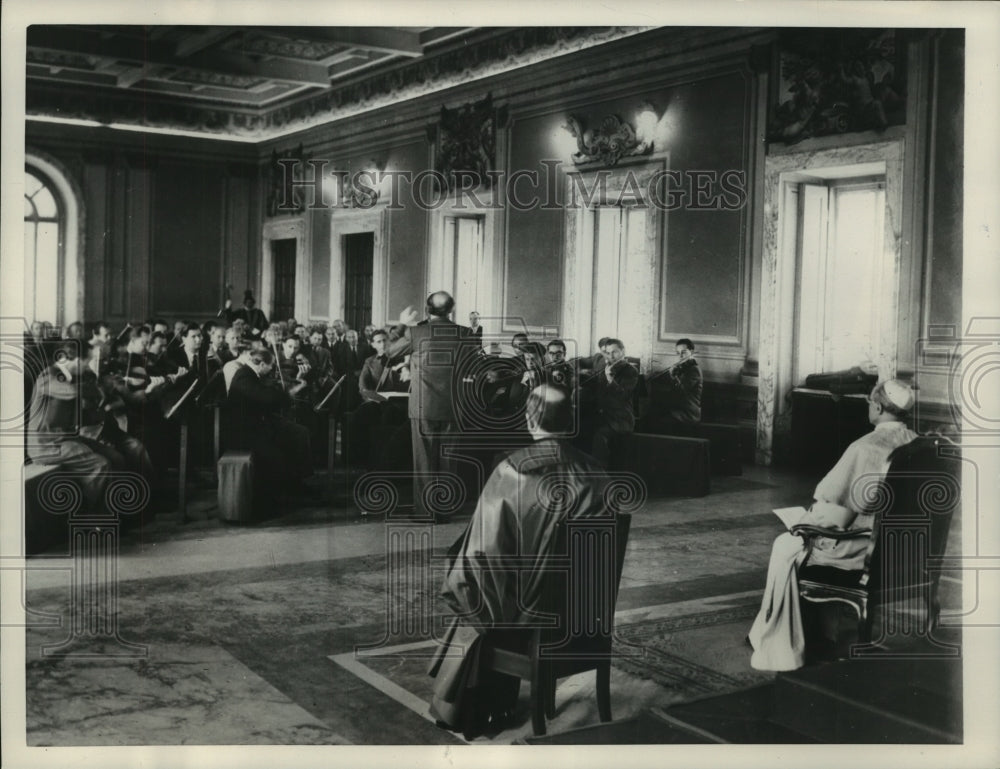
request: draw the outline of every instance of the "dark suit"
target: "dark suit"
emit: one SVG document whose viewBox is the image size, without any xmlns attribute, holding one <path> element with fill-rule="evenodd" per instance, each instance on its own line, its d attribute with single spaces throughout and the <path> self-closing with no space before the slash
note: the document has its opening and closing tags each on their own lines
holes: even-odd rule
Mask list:
<svg viewBox="0 0 1000 769">
<path fill-rule="evenodd" d="M 414 476 L 414 506 L 418 515 L 430 517 L 435 513 L 424 504 L 424 494 L 431 478 L 439 472 L 453 472 L 452 461 L 441 456 L 447 435 L 458 433 L 461 403 L 456 404 L 455 396 L 462 385 L 461 376 L 465 369 L 466 359 L 479 348 L 470 344 L 469 329 L 444 318 L 434 317 L 415 326 L 407 327 L 403 336 L 391 344 L 387 352 L 391 358 L 410 354 L 411 384 L 408 412 L 411 424 Z"/>
<path fill-rule="evenodd" d="M 594 430 L 591 447 L 591 454 L 606 466 L 610 458 L 610 442 L 613 433 L 629 433 L 634 431 L 635 419 L 632 403 L 634 389 L 638 381 L 638 371 L 623 358 L 611 366 L 611 380 L 603 369 L 594 375 L 592 381 L 594 400 L 591 418 Z"/>
<path fill-rule="evenodd" d="M 329 379 L 333 374 L 332 359 L 330 351 L 322 346 L 310 347 L 307 356 L 316 378 L 317 382 L 322 382 Z"/>
<path fill-rule="evenodd" d="M 182 347 L 173 347 L 166 354 L 166 358 L 173 367 L 173 371 L 183 368 L 187 368 L 187 373 L 175 380 L 173 384 L 167 384 L 161 398 L 164 415 L 168 413 L 176 404 L 194 382 L 198 380 L 195 389 L 179 411 L 185 412 L 191 408 L 195 398 L 208 381 L 207 365 L 201 355 L 197 353 L 190 360 Z"/>
<path fill-rule="evenodd" d="M 698 424 L 701 420 L 701 399 L 703 387 L 703 379 L 697 359 L 689 358 L 650 379 L 650 405 L 642 427 L 644 431 L 657 433 L 668 431 L 680 425 Z"/>
<path fill-rule="evenodd" d="M 343 410 L 350 411 L 357 407 L 360 401 L 358 390 L 358 376 L 365 360 L 361 356 L 362 351 L 359 342 L 357 348 L 353 350 L 345 338 L 335 343 L 331 353 L 332 365 L 335 375 L 339 379 L 342 375 L 347 377 L 342 386 L 342 393 L 340 401 Z"/>
<path fill-rule="evenodd" d="M 346 428 L 349 463 L 377 466 L 392 465 L 393 459 L 405 454 L 404 447 L 397 445 L 406 440 L 407 399 L 397 398 L 386 398 L 379 394 L 389 392 L 407 392 L 408 384 L 400 381 L 399 372 L 393 369 L 398 360 L 372 354 L 364 363 L 359 379 L 358 389 L 363 402 L 348 414 Z"/>
<path fill-rule="evenodd" d="M 290 398 L 280 385 L 272 380 L 260 378 L 250 366 L 243 366 L 234 374 L 227 400 L 226 415 L 226 445 L 234 449 L 254 451 L 256 463 L 265 477 L 275 482 L 300 479 L 311 474 L 310 440 L 308 430 L 281 416 L 281 411 L 290 404 Z"/>
</svg>

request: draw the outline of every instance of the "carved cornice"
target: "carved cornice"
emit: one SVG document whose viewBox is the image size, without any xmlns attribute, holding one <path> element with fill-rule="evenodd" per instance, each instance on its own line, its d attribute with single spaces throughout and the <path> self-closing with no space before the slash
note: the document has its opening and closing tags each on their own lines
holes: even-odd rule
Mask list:
<svg viewBox="0 0 1000 769">
<path fill-rule="evenodd" d="M 230 108 L 181 102 L 171 97 L 157 98 L 147 94 L 141 100 L 132 94 L 97 88 L 78 87 L 73 89 L 32 82 L 26 92 L 26 114 L 68 118 L 198 132 L 212 137 L 263 141 L 456 87 L 467 83 L 644 32 L 646 27 L 531 27 L 505 31 L 475 43 L 442 51 L 354 82 L 272 108 Z"/>
</svg>

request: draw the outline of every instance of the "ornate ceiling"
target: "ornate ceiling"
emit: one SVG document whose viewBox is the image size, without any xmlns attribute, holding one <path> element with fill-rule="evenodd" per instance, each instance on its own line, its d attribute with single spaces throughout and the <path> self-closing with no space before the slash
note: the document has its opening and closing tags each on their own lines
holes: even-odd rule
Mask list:
<svg viewBox="0 0 1000 769">
<path fill-rule="evenodd" d="M 247 141 L 262 141 L 528 64 L 639 32 L 642 28 L 486 28 L 146 26 L 33 25 L 27 29 L 26 113 L 29 119 L 95 123 L 161 131 L 171 131 Z"/>
</svg>

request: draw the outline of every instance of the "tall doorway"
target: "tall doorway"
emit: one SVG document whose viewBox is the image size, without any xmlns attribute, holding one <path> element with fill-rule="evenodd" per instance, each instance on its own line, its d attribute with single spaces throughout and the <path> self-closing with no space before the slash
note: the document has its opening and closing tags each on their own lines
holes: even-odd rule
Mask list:
<svg viewBox="0 0 1000 769">
<path fill-rule="evenodd" d="M 567 205 L 565 209 L 565 263 L 561 334 L 579 355 L 591 355 L 601 337 L 618 338 L 624 343 L 627 356 L 638 358 L 642 372 L 649 371 L 656 342 L 658 267 L 661 251 L 662 210 L 647 198 L 657 183 L 657 173 L 665 167 L 665 160 L 624 168 L 604 169 L 569 175 L 567 182 Z"/>
<path fill-rule="evenodd" d="M 484 257 L 485 218 L 481 216 L 445 216 L 444 224 L 445 263 L 451 268 L 451 281 L 446 280 L 445 285 L 453 285 L 453 294 L 455 301 L 455 318 L 458 323 L 465 324 L 471 311 L 481 312 L 488 293 L 492 287 L 489 277 L 485 274 Z"/>
<path fill-rule="evenodd" d="M 271 240 L 272 284 L 272 311 L 271 320 L 275 322 L 285 320 L 294 317 L 295 311 L 295 289 L 297 242 L 295 238 Z"/>
<path fill-rule="evenodd" d="M 374 247 L 374 231 L 347 234 L 343 236 L 344 272 L 344 320 L 348 327 L 359 331 L 372 322 Z"/>
</svg>

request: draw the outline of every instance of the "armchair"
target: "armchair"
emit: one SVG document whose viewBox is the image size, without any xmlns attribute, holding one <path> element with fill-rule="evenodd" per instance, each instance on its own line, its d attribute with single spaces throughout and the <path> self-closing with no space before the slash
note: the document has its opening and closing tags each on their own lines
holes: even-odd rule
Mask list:
<svg viewBox="0 0 1000 769">
<path fill-rule="evenodd" d="M 869 491 L 875 514 L 873 528 L 844 531 L 803 524 L 792 527 L 790 532 L 803 538 L 808 552 L 798 570 L 799 599 L 811 603 L 837 602 L 851 606 L 858 618 L 858 638 L 861 643 L 871 645 L 872 602 L 885 606 L 891 602 L 920 619 L 900 626 L 904 633 L 929 638 L 939 619 L 938 583 L 952 517 L 958 505 L 961 485 L 959 447 L 943 436 L 931 435 L 920 437 L 892 452 L 888 473 L 879 486 Z M 840 540 L 862 537 L 870 538 L 863 570 L 849 571 L 829 566 L 809 565 L 809 558 L 818 536 Z M 886 640 L 883 626 L 883 634 L 877 641 Z M 936 646 L 946 646 L 930 639 Z"/>
</svg>

